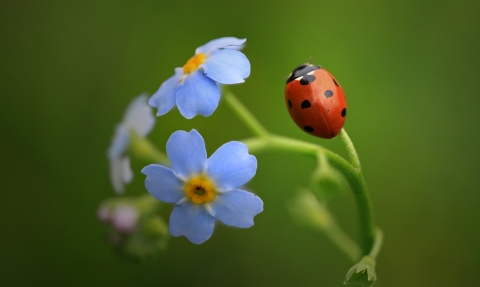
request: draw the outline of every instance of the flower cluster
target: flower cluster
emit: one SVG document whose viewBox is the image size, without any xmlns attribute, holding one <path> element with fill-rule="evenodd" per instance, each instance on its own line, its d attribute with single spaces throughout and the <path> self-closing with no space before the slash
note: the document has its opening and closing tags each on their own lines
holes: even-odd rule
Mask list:
<svg viewBox="0 0 480 287">
<path fill-rule="evenodd" d="M 142 171 L 146 176 L 145 185 L 148 192 L 160 201 L 174 204 L 169 226 L 170 233 L 175 237 L 184 236 L 197 245 L 211 238 L 217 220 L 226 225 L 242 228 L 254 226 L 253 217 L 263 211 L 263 202 L 258 196 L 239 188 L 253 178 L 256 172 L 257 164 L 256 158 L 248 153 L 246 145 L 240 142 L 229 142 L 220 147 L 211 157 L 207 158 L 204 139 L 195 129 L 189 132 L 177 131 L 172 134 L 167 142 L 166 151 L 172 168 L 157 164 L 149 164 Z M 111 181 L 116 193 L 123 193 L 125 184 L 133 179 L 128 152 L 135 139 L 145 137 L 151 130 L 155 122 L 149 105 L 157 109 L 157 116 L 164 115 L 176 105 L 184 118 L 191 119 L 197 115 L 210 116 L 217 108 L 220 97 L 220 84 L 234 84 L 241 83 L 250 75 L 250 63 L 244 54 L 239 51 L 244 45 L 246 40 L 232 37 L 226 37 L 211 41 L 195 50 L 195 54 L 182 68 L 175 68 L 175 74 L 164 82 L 148 101 L 145 95 L 140 96 L 130 104 L 121 123 L 116 127 L 115 134 L 108 152 Z M 103 221 L 107 221 L 120 233 L 129 233 L 137 229 L 139 218 L 135 210 L 128 206 L 119 206 L 114 212 L 106 213 L 106 209 L 99 209 L 99 218 Z"/>
</svg>

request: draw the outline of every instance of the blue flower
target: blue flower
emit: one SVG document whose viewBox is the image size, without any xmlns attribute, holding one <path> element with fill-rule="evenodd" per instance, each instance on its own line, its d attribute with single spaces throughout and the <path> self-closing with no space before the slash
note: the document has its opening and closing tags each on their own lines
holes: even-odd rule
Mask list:
<svg viewBox="0 0 480 287">
<path fill-rule="evenodd" d="M 110 179 L 114 190 L 118 193 L 122 193 L 124 190 L 124 184 L 127 184 L 131 182 L 133 178 L 133 174 L 130 165 L 130 159 L 127 153 L 129 147 L 132 134 L 133 133 L 140 137 L 145 137 L 152 129 L 155 123 L 155 117 L 153 116 L 151 107 L 147 103 L 148 95 L 141 95 L 134 99 L 128 106 L 121 123 L 116 126 L 114 135 L 107 153 L 110 167 Z"/>
<path fill-rule="evenodd" d="M 181 113 L 185 118 L 190 119 L 199 114 L 206 117 L 211 115 L 217 107 L 220 97 L 220 92 L 217 83 L 224 84 L 232 84 L 243 83 L 245 78 L 250 75 L 250 64 L 245 55 L 237 50 L 241 49 L 246 40 L 232 37 L 225 37 L 210 41 L 210 42 L 196 49 L 195 54 L 182 68 L 175 68 L 175 74 L 164 82 L 148 101 L 150 105 L 158 109 L 157 116 L 164 115 L 176 105 Z"/>
<path fill-rule="evenodd" d="M 242 228 L 248 228 L 254 225 L 253 217 L 263 211 L 263 201 L 258 197 L 251 193 L 237 188 L 247 183 L 255 175 L 257 166 L 256 158 L 248 153 L 246 145 L 240 142 L 231 141 L 221 146 L 207 159 L 204 140 L 194 128 L 191 132 L 177 131 L 172 134 L 167 142 L 166 150 L 172 165 L 173 169 L 155 164 L 148 165 L 141 171 L 147 176 L 145 182 L 146 189 L 156 198 L 161 201 L 175 204 L 170 219 L 169 229 L 172 236 L 186 236 L 192 243 L 201 244 L 210 238 L 213 232 L 216 219 L 227 225 Z"/>
</svg>

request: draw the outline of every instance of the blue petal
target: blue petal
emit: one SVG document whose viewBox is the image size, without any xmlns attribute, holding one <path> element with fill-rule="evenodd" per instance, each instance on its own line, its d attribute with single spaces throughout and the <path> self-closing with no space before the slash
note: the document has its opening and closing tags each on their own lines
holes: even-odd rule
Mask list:
<svg viewBox="0 0 480 287">
<path fill-rule="evenodd" d="M 128 147 L 130 140 L 130 135 L 128 130 L 124 125 L 120 124 L 116 126 L 114 136 L 112 140 L 108 150 L 107 153 L 109 159 L 117 158 L 124 154 L 126 151 Z"/>
<path fill-rule="evenodd" d="M 219 193 L 211 205 L 214 217 L 227 225 L 242 228 L 248 228 L 254 225 L 253 217 L 263 211 L 263 201 L 257 196 L 252 193 L 242 190 L 237 189 L 224 193 Z"/>
<path fill-rule="evenodd" d="M 171 235 L 175 237 L 184 236 L 188 238 L 192 243 L 201 244 L 210 238 L 213 232 L 215 224 L 215 220 L 205 209 L 204 205 L 200 205 L 189 202 L 185 202 L 185 203 L 175 206 L 170 217 L 170 223 L 169 228 Z"/>
<path fill-rule="evenodd" d="M 222 37 L 224 38 L 219 38 L 211 41 L 202 46 L 198 47 L 195 52 L 195 54 L 201 53 L 205 54 L 209 54 L 215 50 L 223 48 L 230 49 L 241 49 L 246 41 L 246 39 L 240 39 L 233 37 Z"/>
<path fill-rule="evenodd" d="M 223 84 L 230 84 L 243 83 L 245 78 L 247 78 L 250 74 L 250 63 L 244 54 L 238 51 L 225 49 L 214 51 L 200 67 L 204 69 L 206 75 L 213 80 Z"/>
<path fill-rule="evenodd" d="M 206 166 L 206 173 L 210 178 L 214 180 L 216 186 L 219 191 L 227 191 L 232 190 L 247 183 L 256 174 L 257 164 L 256 158 L 252 155 L 249 155 L 247 146 L 240 142 L 231 141 L 218 148 L 207 161 Z"/>
<path fill-rule="evenodd" d="M 177 86 L 179 84 L 181 76 L 183 75 L 183 68 L 175 68 L 175 74 L 164 82 L 161 85 L 157 91 L 151 97 L 148 102 L 149 105 L 158 109 L 157 116 L 160 116 L 165 114 L 172 109 L 176 102 L 176 98 Z"/>
<path fill-rule="evenodd" d="M 115 158 L 110 158 L 109 162 L 110 170 L 110 177 L 111 183 L 114 189 L 118 194 L 122 194 L 124 191 L 124 184 L 132 182 L 133 177 L 133 173 L 130 166 L 130 161 L 129 157 L 113 157 Z"/>
<path fill-rule="evenodd" d="M 145 186 L 149 193 L 157 199 L 164 202 L 171 203 L 176 203 L 180 201 L 185 195 L 182 189 L 182 181 L 176 176 L 174 171 L 166 167 L 156 164 L 151 164 L 143 168 L 141 172 L 147 176 L 145 180 Z"/>
<path fill-rule="evenodd" d="M 120 170 L 122 177 L 123 182 L 128 184 L 129 183 L 133 180 L 133 173 L 131 167 L 130 161 L 130 157 L 126 156 L 121 159 L 120 168 Z"/>
<path fill-rule="evenodd" d="M 174 132 L 167 141 L 166 151 L 174 170 L 178 176 L 185 180 L 192 175 L 198 174 L 203 171 L 204 165 L 207 160 L 207 156 L 204 141 L 201 135 L 193 128 L 190 132 L 180 131 Z"/>
<path fill-rule="evenodd" d="M 151 107 L 147 103 L 148 98 L 146 94 L 142 94 L 131 102 L 126 112 L 122 123 L 127 129 L 132 130 L 142 137 L 146 136 L 150 132 L 154 126 L 155 122 L 155 117 L 153 116 Z"/>
<path fill-rule="evenodd" d="M 178 87 L 176 100 L 177 106 L 180 112 L 185 118 L 190 119 L 199 114 L 206 117 L 211 115 L 215 110 L 217 108 L 220 97 L 219 89 L 215 81 L 204 75 L 202 69 L 198 69 L 198 70 L 186 77 L 182 83 L 180 83 Z"/>
</svg>

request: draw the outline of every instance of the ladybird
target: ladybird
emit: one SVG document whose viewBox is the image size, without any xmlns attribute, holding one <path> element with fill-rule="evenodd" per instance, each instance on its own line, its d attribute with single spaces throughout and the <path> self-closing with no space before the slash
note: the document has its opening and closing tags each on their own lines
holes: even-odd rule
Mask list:
<svg viewBox="0 0 480 287">
<path fill-rule="evenodd" d="M 302 64 L 293 70 L 287 80 L 285 90 L 285 100 L 288 111 L 291 117 L 298 127 L 307 133 L 315 136 L 328 139 L 333 138 L 339 134 L 345 122 L 347 110 L 347 105 L 345 95 L 343 89 L 333 76 L 326 70 L 320 67 L 309 64 Z"/>
</svg>

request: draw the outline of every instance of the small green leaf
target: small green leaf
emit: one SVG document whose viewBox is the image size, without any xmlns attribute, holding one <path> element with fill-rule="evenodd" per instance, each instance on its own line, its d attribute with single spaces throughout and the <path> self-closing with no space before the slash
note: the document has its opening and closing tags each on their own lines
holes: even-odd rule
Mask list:
<svg viewBox="0 0 480 287">
<path fill-rule="evenodd" d="M 359 263 L 358 263 L 348 270 L 344 283 L 344 284 L 361 286 L 364 287 L 369 287 L 373 285 L 376 280 L 375 267 L 376 262 L 374 258 L 370 256 L 364 256 Z"/>
<path fill-rule="evenodd" d="M 334 170 L 330 168 L 322 168 L 314 172 L 312 176 L 312 180 L 316 182 L 316 185 L 314 189 L 317 195 L 321 198 L 327 200 L 332 198 L 341 193 L 343 189 L 342 182 L 342 177 Z"/>
</svg>

